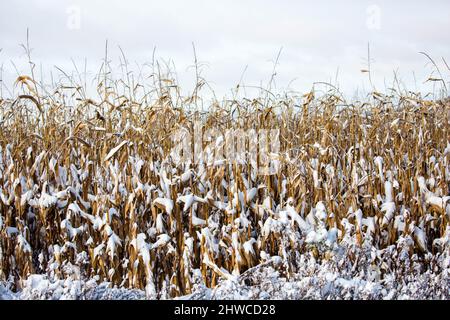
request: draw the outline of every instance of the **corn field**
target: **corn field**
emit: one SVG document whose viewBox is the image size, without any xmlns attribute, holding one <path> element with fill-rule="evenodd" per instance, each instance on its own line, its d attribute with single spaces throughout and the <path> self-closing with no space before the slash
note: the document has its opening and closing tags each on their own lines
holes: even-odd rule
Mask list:
<svg viewBox="0 0 450 320">
<path fill-rule="evenodd" d="M 431 297 L 449 298 L 450 200 L 450 100 L 428 100 L 412 92 L 371 93 L 362 101 L 347 102 L 334 88 L 319 95 L 315 90 L 300 96 L 281 96 L 262 91 L 259 97 L 216 100 L 207 105 L 200 92 L 207 85 L 201 78 L 192 95 L 182 97 L 174 79 L 157 78 L 152 89 L 127 79 L 115 80 L 99 77 L 96 98 L 88 97 L 82 85 L 74 83 L 44 89 L 30 76 L 20 76 L 16 82 L 16 96 L 0 100 L 0 281 L 8 283 L 13 291 L 20 291 L 30 275 L 41 274 L 53 279 L 93 279 L 98 283 L 108 282 L 110 287 L 141 290 L 148 299 L 164 299 L 196 294 L 199 288 L 220 288 L 224 281 L 241 281 L 250 287 L 264 280 L 255 276 L 264 268 L 270 268 L 286 281 L 304 278 L 318 272 L 310 264 L 322 265 L 353 278 L 359 275 L 368 281 L 392 281 L 405 285 L 417 276 L 425 274 L 436 276 L 436 283 L 426 285 L 432 288 Z M 224 136 L 219 134 L 230 130 L 243 133 L 277 129 L 278 152 L 269 154 L 268 163 L 278 169 L 261 175 L 256 168 L 263 161 L 251 141 L 232 136 L 232 145 L 247 150 L 240 160 L 206 161 L 214 155 L 214 148 Z M 178 162 L 170 155 L 176 144 L 172 136 L 181 128 L 191 135 L 198 129 L 204 139 L 197 148 L 204 150 L 205 161 Z"/>
</svg>

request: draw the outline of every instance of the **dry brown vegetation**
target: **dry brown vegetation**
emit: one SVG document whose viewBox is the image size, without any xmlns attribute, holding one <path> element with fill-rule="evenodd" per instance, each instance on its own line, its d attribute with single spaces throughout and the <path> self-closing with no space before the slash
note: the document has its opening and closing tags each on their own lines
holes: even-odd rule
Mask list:
<svg viewBox="0 0 450 320">
<path fill-rule="evenodd" d="M 199 110 L 199 91 L 205 84 L 201 79 L 192 96 L 182 98 L 173 79 L 157 78 L 155 89 L 149 90 L 129 80 L 114 81 L 99 77 L 98 100 L 87 98 L 82 86 L 75 85 L 55 87 L 52 93 L 45 92 L 31 77 L 23 76 L 17 79 L 18 96 L 0 101 L 0 280 L 12 280 L 19 289 L 21 281 L 34 273 L 45 273 L 64 278 L 67 265 L 76 266 L 83 277 L 109 281 L 124 287 L 145 288 L 149 297 L 172 297 L 190 293 L 194 282 L 201 281 L 208 286 L 215 286 L 221 278 L 229 278 L 267 261 L 269 256 L 281 256 L 281 271 L 287 278 L 299 268 L 299 255 L 309 255 L 318 260 L 332 259 L 336 245 L 353 244 L 346 257 L 356 266 L 359 262 L 358 248 L 369 245 L 381 251 L 401 245 L 404 253 L 414 261 L 421 261 L 422 270 L 442 268 L 432 261 L 449 250 L 450 183 L 450 104 L 448 100 L 428 101 L 413 93 L 387 95 L 375 92 L 363 102 L 347 103 L 334 89 L 316 98 L 314 91 L 301 97 L 276 97 L 264 92 L 260 98 L 228 100 L 214 103 L 205 111 Z M 270 175 L 257 175 L 251 163 L 226 162 L 218 167 L 201 164 L 175 165 L 168 156 L 173 144 L 171 134 L 181 126 L 192 132 L 195 119 L 202 122 L 204 129 L 280 129 L 280 171 Z M 405 260 L 386 262 L 379 254 L 368 262 L 378 268 L 380 277 L 391 269 L 408 270 Z"/>
</svg>

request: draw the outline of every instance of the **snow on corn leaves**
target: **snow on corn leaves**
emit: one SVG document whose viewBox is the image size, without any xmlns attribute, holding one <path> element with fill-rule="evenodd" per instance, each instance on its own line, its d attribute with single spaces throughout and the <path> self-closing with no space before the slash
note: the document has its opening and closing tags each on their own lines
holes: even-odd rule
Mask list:
<svg viewBox="0 0 450 320">
<path fill-rule="evenodd" d="M 424 101 L 417 95 L 394 97 L 338 108 L 340 100 L 336 95 L 294 97 L 217 102 L 201 114 L 192 107 L 192 99 L 181 98 L 170 87 L 163 87 L 153 98 L 107 94 L 102 102 L 71 96 L 75 106 L 70 108 L 61 93 L 40 97 L 40 114 L 26 113 L 33 106 L 28 99 L 2 101 L 0 142 L 0 279 L 14 291 L 27 292 L 38 277 L 49 286 L 53 283 L 84 285 L 107 282 L 119 288 L 134 290 L 133 297 L 170 298 L 188 295 L 192 298 L 214 298 L 237 286 L 250 298 L 403 297 L 432 288 L 427 297 L 449 298 L 448 280 L 450 237 L 450 125 L 449 101 Z M 267 155 L 275 169 L 262 174 L 256 169 L 262 160 L 253 154 L 251 140 L 238 140 L 246 135 L 231 136 L 233 144 L 243 148 L 245 156 L 236 160 L 214 158 L 214 154 L 230 137 L 220 133 L 230 129 L 242 133 L 275 129 L 279 134 L 279 150 Z M 192 151 L 201 150 L 204 157 L 199 161 L 177 162 L 170 155 L 176 143 L 170 136 L 177 127 L 189 133 L 199 132 L 204 141 L 191 141 Z M 418 279 L 431 283 L 428 277 L 434 277 L 432 286 L 403 289 Z M 280 284 L 289 289 L 284 296 L 279 296 L 274 288 Z M 272 289 L 262 290 L 273 277 L 277 278 Z M 358 293 L 361 282 L 366 289 Z M 255 294 L 249 287 L 260 288 Z"/>
</svg>

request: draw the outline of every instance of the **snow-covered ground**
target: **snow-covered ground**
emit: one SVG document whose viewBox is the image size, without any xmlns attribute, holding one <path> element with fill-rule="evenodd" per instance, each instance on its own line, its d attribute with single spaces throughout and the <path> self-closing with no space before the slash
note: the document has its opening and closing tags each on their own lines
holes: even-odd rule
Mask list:
<svg viewBox="0 0 450 320">
<path fill-rule="evenodd" d="M 343 257 L 336 256 L 328 262 L 319 263 L 312 257 L 303 256 L 304 267 L 299 270 L 296 274 L 288 276 L 283 274 L 283 263 L 281 258 L 276 256 L 238 276 L 221 280 L 215 288 L 208 288 L 200 283 L 195 284 L 192 294 L 180 297 L 177 299 L 221 299 L 373 299 L 450 299 L 449 258 L 448 254 L 438 259 L 440 272 L 424 271 L 420 265 L 412 261 L 402 261 L 407 269 L 407 264 L 411 265 L 412 269 L 406 270 L 406 275 L 402 274 L 399 269 L 390 273 L 379 279 L 379 270 L 373 267 L 357 271 L 357 264 L 350 268 L 350 263 Z M 128 300 L 147 299 L 146 293 L 142 290 L 112 287 L 108 282 L 97 283 L 96 279 L 86 280 L 76 280 L 71 277 L 63 280 L 50 279 L 44 275 L 31 275 L 23 284 L 23 288 L 18 292 L 12 292 L 6 283 L 0 284 L 0 299 L 43 299 L 64 300 L 82 299 L 97 300 L 101 299 Z M 365 264 L 367 256 L 360 255 L 361 267 Z M 197 269 L 198 279 L 202 279 L 200 273 Z M 337 270 L 338 265 L 341 269 Z"/>
</svg>

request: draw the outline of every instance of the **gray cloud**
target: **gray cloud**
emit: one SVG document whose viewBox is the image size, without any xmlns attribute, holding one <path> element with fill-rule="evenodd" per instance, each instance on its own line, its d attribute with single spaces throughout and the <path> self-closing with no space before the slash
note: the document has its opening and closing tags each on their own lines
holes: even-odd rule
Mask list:
<svg viewBox="0 0 450 320">
<path fill-rule="evenodd" d="M 320 1 L 189 1 L 50 1 L 5 1 L 0 3 L 0 61 L 3 65 L 4 84 L 11 83 L 17 75 L 9 60 L 14 60 L 21 72 L 27 73 L 26 60 L 19 44 L 25 42 L 26 28 L 30 29 L 34 61 L 42 64 L 47 73 L 55 64 L 67 70 L 73 69 L 71 58 L 81 65 L 86 57 L 91 75 L 96 72 L 103 57 L 105 40 L 108 39 L 111 58 L 119 57 L 119 45 L 125 50 L 128 60 L 140 64 L 150 61 L 155 47 L 158 57 L 174 61 L 183 86 L 188 89 L 192 87 L 193 73 L 187 67 L 193 63 L 192 42 L 194 42 L 200 60 L 209 63 L 203 74 L 221 96 L 238 82 L 244 69 L 248 65 L 244 78 L 245 84 L 256 85 L 269 80 L 278 50 L 283 47 L 276 79 L 279 88 L 283 89 L 293 80 L 291 87 L 299 91 L 309 90 L 314 81 L 333 81 L 339 68 L 338 80 L 340 86 L 348 95 L 360 88 L 368 86 L 367 76 L 359 71 L 365 67 L 368 41 L 371 47 L 373 77 L 376 86 L 383 89 L 385 79 L 392 80 L 394 70 L 398 70 L 400 76 L 408 87 L 428 91 L 432 89 L 431 84 L 423 84 L 431 70 L 426 60 L 417 53 L 424 50 L 439 60 L 443 57 L 450 61 L 450 21 L 448 17 L 450 5 L 449 1 Z M 70 8 L 80 9 L 80 29 L 69 29 Z M 379 28 L 369 28 L 367 22 L 372 16 L 367 10 L 372 6 L 379 10 Z M 412 74 L 414 70 L 417 84 Z"/>
</svg>

